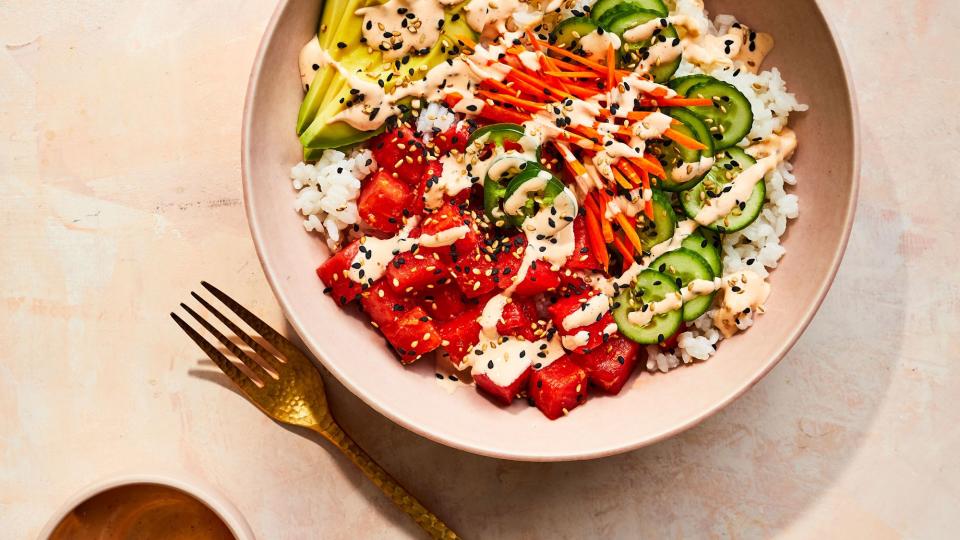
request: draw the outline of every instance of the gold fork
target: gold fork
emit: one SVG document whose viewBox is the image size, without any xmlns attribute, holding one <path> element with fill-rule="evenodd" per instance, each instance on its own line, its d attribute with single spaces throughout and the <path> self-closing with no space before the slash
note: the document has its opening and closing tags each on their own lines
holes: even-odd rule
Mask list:
<svg viewBox="0 0 960 540">
<path fill-rule="evenodd" d="M 310 359 L 287 339 L 217 288 L 204 281 L 202 285 L 272 346 L 279 355 L 268 350 L 198 294 L 191 292 L 192 296 L 248 346 L 254 358 L 186 304 L 179 304 L 226 348 L 242 362 L 243 370 L 175 313 L 170 313 L 173 319 L 229 378 L 235 383 L 249 400 L 268 416 L 279 422 L 304 427 L 320 434 L 340 450 L 378 487 L 399 507 L 433 538 L 450 540 L 458 538 L 455 533 L 411 495 L 347 435 L 333 417 L 328 405 L 321 375 Z"/>
</svg>

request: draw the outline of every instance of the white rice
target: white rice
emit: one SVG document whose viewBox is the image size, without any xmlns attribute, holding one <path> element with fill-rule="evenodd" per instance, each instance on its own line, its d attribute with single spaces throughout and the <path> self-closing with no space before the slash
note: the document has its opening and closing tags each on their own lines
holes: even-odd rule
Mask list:
<svg viewBox="0 0 960 540">
<path fill-rule="evenodd" d="M 349 156 L 337 150 L 326 150 L 315 164 L 299 163 L 291 169 L 290 175 L 294 188 L 298 191 L 294 207 L 306 218 L 303 223 L 306 230 L 319 232 L 324 236 L 327 244 L 332 250 L 337 249 L 344 238 L 343 230 L 360 223 L 356 202 L 360 192 L 361 180 L 377 168 L 370 150 L 353 151 Z"/>
<path fill-rule="evenodd" d="M 452 111 L 446 107 L 440 104 L 431 102 L 419 114 L 417 118 L 416 130 L 423 135 L 423 140 L 428 141 L 436 134 L 448 130 L 456 121 L 456 117 Z"/>
</svg>

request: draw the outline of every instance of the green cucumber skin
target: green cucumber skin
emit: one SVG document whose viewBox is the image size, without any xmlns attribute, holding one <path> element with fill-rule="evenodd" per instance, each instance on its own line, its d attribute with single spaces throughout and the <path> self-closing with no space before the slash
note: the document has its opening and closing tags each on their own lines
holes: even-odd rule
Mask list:
<svg viewBox="0 0 960 540">
<path fill-rule="evenodd" d="M 692 280 L 697 279 L 712 280 L 716 275 L 706 260 L 694 251 L 681 247 L 659 257 L 651 263 L 650 268 L 682 281 L 677 287 L 684 287 Z M 711 293 L 684 303 L 682 309 L 684 321 L 689 322 L 694 320 L 710 309 L 715 293 Z"/>
<path fill-rule="evenodd" d="M 712 223 L 701 227 L 719 233 L 728 233 L 740 231 L 750 225 L 759 215 L 762 210 L 766 195 L 765 181 L 761 180 L 757 183 L 740 216 L 728 215 L 727 224 L 722 223 L 724 218 L 719 219 Z M 723 185 L 730 183 L 724 177 L 726 170 L 723 165 L 735 159 L 741 166 L 740 171 L 756 163 L 756 161 L 739 147 L 733 147 L 725 150 L 717 155 L 717 160 L 707 177 Z M 703 181 L 692 188 L 680 194 L 680 200 L 683 210 L 693 220 L 702 207 L 699 203 L 699 194 L 705 189 Z"/>
<path fill-rule="evenodd" d="M 639 308 L 639 304 L 633 304 L 633 299 L 638 297 L 645 303 L 661 300 L 670 294 L 680 291 L 670 277 L 654 270 L 646 269 L 639 274 L 631 288 L 623 292 L 617 297 L 613 315 L 619 330 L 625 337 L 641 344 L 656 344 L 673 335 L 678 330 L 683 319 L 681 310 L 676 310 L 655 316 L 648 326 L 640 327 L 628 321 L 628 313 Z"/>
<path fill-rule="evenodd" d="M 729 98 L 725 103 L 726 108 L 735 107 L 734 111 L 721 111 L 718 105 L 703 107 L 687 107 L 690 111 L 704 119 L 713 120 L 712 125 L 723 123 L 725 130 L 722 135 L 718 133 L 714 134 L 715 151 L 733 147 L 748 135 L 752 127 L 754 118 L 750 102 L 736 87 L 728 83 L 714 79 L 715 80 L 699 83 L 689 88 L 686 93 L 686 97 Z"/>
<path fill-rule="evenodd" d="M 720 275 L 722 272 L 722 260 L 720 247 L 716 233 L 707 229 L 703 229 L 695 232 L 686 238 L 681 242 L 681 247 L 691 250 L 701 256 L 708 264 L 715 275 Z"/>
<path fill-rule="evenodd" d="M 652 198 L 654 217 L 653 223 L 655 234 L 652 235 L 646 230 L 638 228 L 638 234 L 641 239 L 642 246 L 647 250 L 660 243 L 669 240 L 673 236 L 677 221 L 677 218 L 670 201 L 668 197 L 655 189 Z"/>
<path fill-rule="evenodd" d="M 708 75 L 696 74 L 675 78 L 670 81 L 668 86 L 679 94 L 685 96 L 687 95 L 687 91 L 694 86 L 701 83 L 717 80 Z"/>
<path fill-rule="evenodd" d="M 575 41 L 579 47 L 579 38 L 573 37 L 572 32 L 576 32 L 581 37 L 586 35 L 592 32 L 598 28 L 597 23 L 591 19 L 586 17 L 573 17 L 564 20 L 556 26 L 551 34 L 555 45 L 566 48 L 569 50 L 577 50 L 571 46 Z"/>
<path fill-rule="evenodd" d="M 609 10 L 619 6 L 629 5 L 654 12 L 660 17 L 664 17 L 668 15 L 668 9 L 662 0 L 598 0 L 591 9 L 590 14 L 591 18 L 596 22 Z"/>
<path fill-rule="evenodd" d="M 708 127 L 700 118 L 688 110 L 679 108 L 670 110 L 669 115 L 682 123 L 688 129 L 690 135 L 697 140 L 707 146 L 706 150 L 699 151 L 674 147 L 671 152 L 678 154 L 683 161 L 688 163 L 698 161 L 703 156 L 713 156 L 714 154 L 712 138 Z M 687 190 L 697 185 L 707 175 L 709 171 L 698 177 L 679 183 L 670 178 L 663 179 L 659 186 L 663 191 L 678 192 Z M 665 167 L 671 169 L 676 164 L 668 163 Z M 679 145 L 672 141 L 671 145 Z"/>
</svg>

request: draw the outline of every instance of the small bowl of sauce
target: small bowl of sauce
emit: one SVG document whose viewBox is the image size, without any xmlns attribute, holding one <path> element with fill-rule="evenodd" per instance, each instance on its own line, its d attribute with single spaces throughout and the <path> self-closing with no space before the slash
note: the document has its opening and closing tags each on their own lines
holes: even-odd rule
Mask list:
<svg viewBox="0 0 960 540">
<path fill-rule="evenodd" d="M 44 540 L 252 540 L 253 536 L 247 524 L 233 505 L 211 490 L 194 484 L 168 478 L 148 477 L 129 477 L 105 482 L 91 487 L 75 497 L 53 518 L 40 538 Z"/>
</svg>

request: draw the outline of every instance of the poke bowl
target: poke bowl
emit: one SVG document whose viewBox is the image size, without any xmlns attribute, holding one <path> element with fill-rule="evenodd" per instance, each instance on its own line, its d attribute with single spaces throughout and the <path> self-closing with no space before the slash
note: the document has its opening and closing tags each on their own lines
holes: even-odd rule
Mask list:
<svg viewBox="0 0 960 540">
<path fill-rule="evenodd" d="M 252 70 L 244 112 L 242 148 L 244 199 L 251 232 L 266 275 L 290 323 L 314 355 L 347 388 L 376 410 L 415 433 L 455 448 L 503 459 L 550 461 L 597 458 L 648 445 L 693 426 L 748 390 L 784 356 L 812 319 L 833 281 L 851 229 L 858 185 L 857 115 L 842 54 L 815 0 L 772 6 L 741 0 L 589 0 L 535 3 L 479 0 L 351 0 L 344 2 L 280 2 L 267 28 Z"/>
</svg>

